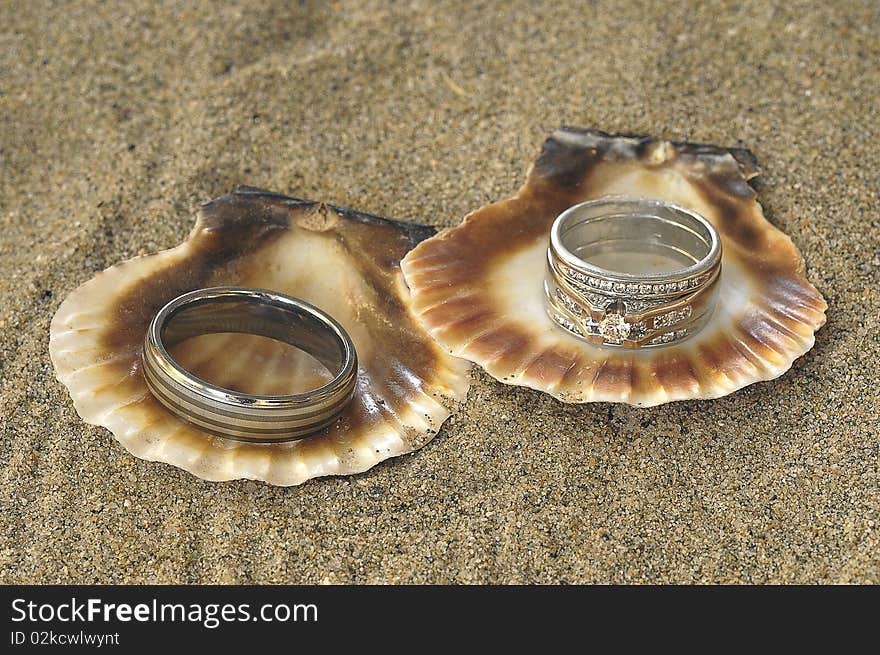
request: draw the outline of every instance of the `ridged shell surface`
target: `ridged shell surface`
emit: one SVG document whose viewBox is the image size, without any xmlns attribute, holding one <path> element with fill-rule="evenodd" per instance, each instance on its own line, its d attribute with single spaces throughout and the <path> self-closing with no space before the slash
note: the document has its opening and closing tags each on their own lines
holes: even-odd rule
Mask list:
<svg viewBox="0 0 880 655">
<path fill-rule="evenodd" d="M 398 263 L 412 246 L 434 233 L 432 229 L 244 187 L 205 205 L 187 241 L 172 249 L 122 262 L 98 274 L 65 298 L 50 326 L 50 353 L 58 379 L 68 387 L 77 411 L 86 422 L 107 427 L 132 454 L 145 459 L 170 463 L 207 480 L 256 479 L 279 485 L 295 485 L 317 476 L 361 473 L 382 460 L 420 448 L 436 434 L 454 402 L 464 399 L 469 384 L 470 363 L 447 355 L 419 325 L 408 309 L 408 294 Z M 308 301 L 334 316 L 352 336 L 360 362 L 355 397 L 335 425 L 303 440 L 279 444 L 248 444 L 210 436 L 169 413 L 150 395 L 142 374 L 142 343 L 148 323 L 163 304 L 185 292 L 218 284 L 268 288 Z M 307 354 L 263 337 L 224 334 L 196 337 L 177 346 L 171 354 L 190 371 L 215 384 L 250 393 L 271 394 L 290 393 L 320 386 L 330 374 Z"/>
<path fill-rule="evenodd" d="M 419 244 L 401 264 L 411 292 L 412 309 L 424 326 L 449 353 L 476 363 L 501 382 L 542 390 L 565 402 L 607 401 L 649 406 L 677 400 L 717 398 L 750 384 L 779 376 L 814 345 L 814 332 L 825 323 L 826 301 L 804 275 L 804 262 L 790 238 L 766 220 L 749 180 L 758 174 L 755 159 L 748 151 L 609 134 L 594 130 L 561 128 L 548 139 L 517 196 L 482 208 L 468 215 L 461 224 Z M 678 344 L 648 349 L 625 349 L 596 346 L 582 341 L 555 325 L 545 313 L 543 283 L 550 227 L 557 215 L 574 204 L 605 196 L 660 198 L 699 212 L 713 224 L 721 236 L 723 255 L 717 307 L 709 323 L 699 333 Z"/>
</svg>

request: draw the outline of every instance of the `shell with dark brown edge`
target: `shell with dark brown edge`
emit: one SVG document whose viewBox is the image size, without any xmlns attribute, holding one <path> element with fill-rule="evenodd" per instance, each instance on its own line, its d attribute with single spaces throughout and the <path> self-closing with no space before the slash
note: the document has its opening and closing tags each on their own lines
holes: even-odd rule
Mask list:
<svg viewBox="0 0 880 655">
<path fill-rule="evenodd" d="M 435 233 L 433 229 L 247 187 L 205 204 L 187 241 L 172 249 L 122 262 L 98 274 L 64 299 L 50 326 L 50 352 L 59 380 L 68 387 L 78 413 L 85 421 L 108 428 L 129 451 L 141 458 L 171 463 L 210 481 L 249 478 L 280 485 L 294 485 L 317 476 L 357 473 L 389 457 L 411 452 L 431 439 L 447 417 L 452 403 L 465 398 L 470 364 L 444 353 L 408 312 L 408 293 L 399 268 L 400 259 L 421 240 Z M 267 288 L 306 300 L 334 316 L 352 336 L 360 362 L 355 397 L 335 425 L 300 441 L 277 444 L 249 444 L 212 437 L 169 413 L 149 394 L 142 373 L 142 343 L 148 323 L 163 304 L 185 292 L 218 284 Z M 278 394 L 315 388 L 327 379 L 328 372 L 306 354 L 262 337 L 223 334 L 198 337 L 179 345 L 172 354 L 198 376 L 225 387 L 253 393 Z"/>
<path fill-rule="evenodd" d="M 755 158 L 746 150 L 610 134 L 594 130 L 561 128 L 547 140 L 524 185 L 513 198 L 488 205 L 468 215 L 460 225 L 421 243 L 407 255 L 401 266 L 411 291 L 412 308 L 424 327 L 452 354 L 475 362 L 500 381 L 544 391 L 565 402 L 609 401 L 649 406 L 675 400 L 717 398 L 749 384 L 778 377 L 814 345 L 814 332 L 825 323 L 826 301 L 805 277 L 803 260 L 790 238 L 767 221 L 748 181 L 758 173 Z M 702 331 L 677 345 L 641 350 L 614 349 L 585 343 L 556 326 L 546 315 L 542 285 L 550 227 L 557 215 L 574 204 L 608 195 L 665 199 L 701 213 L 717 228 L 724 248 L 717 309 Z"/>
</svg>

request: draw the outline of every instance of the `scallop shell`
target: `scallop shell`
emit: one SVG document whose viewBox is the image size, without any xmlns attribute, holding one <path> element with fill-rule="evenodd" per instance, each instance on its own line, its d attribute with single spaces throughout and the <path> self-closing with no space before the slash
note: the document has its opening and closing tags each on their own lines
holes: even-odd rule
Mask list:
<svg viewBox="0 0 880 655">
<path fill-rule="evenodd" d="M 464 398 L 469 385 L 469 363 L 448 355 L 421 329 L 407 308 L 408 294 L 398 262 L 413 245 L 434 233 L 432 229 L 244 187 L 205 205 L 188 239 L 176 248 L 122 262 L 102 272 L 67 296 L 53 319 L 50 332 L 50 353 L 58 379 L 68 387 L 77 411 L 85 421 L 108 428 L 131 453 L 144 459 L 171 463 L 207 480 L 256 479 L 279 485 L 295 485 L 317 476 L 360 473 L 386 458 L 414 451 L 432 438 L 448 416 L 451 403 Z M 336 425 L 303 440 L 281 444 L 248 444 L 210 436 L 169 413 L 149 393 L 142 374 L 142 342 L 149 321 L 162 305 L 181 293 L 203 287 L 226 284 L 267 288 L 306 300 L 334 316 L 348 331 L 356 346 L 360 364 L 356 394 Z M 173 355 L 195 374 L 223 386 L 252 393 L 286 393 L 319 386 L 329 375 L 315 360 L 302 352 L 266 338 L 224 334 L 202 336 L 179 345 Z"/>
<path fill-rule="evenodd" d="M 565 402 L 607 401 L 649 406 L 677 400 L 720 397 L 752 383 L 778 377 L 814 345 L 814 332 L 825 323 L 826 302 L 804 275 L 804 262 L 790 239 L 766 220 L 748 180 L 757 175 L 756 161 L 749 151 L 610 134 L 592 130 L 561 128 L 548 139 L 517 196 L 482 208 L 468 215 L 462 224 L 421 243 L 407 255 L 401 266 L 411 291 L 412 308 L 424 326 L 451 354 L 474 361 L 501 382 L 542 390 Z M 718 292 L 719 305 L 709 323 L 699 333 L 679 344 L 643 350 L 612 349 L 585 343 L 556 326 L 546 315 L 542 288 L 550 226 L 558 214 L 574 204 L 607 195 L 660 198 L 694 210 L 709 219 L 720 233 L 723 248 L 722 271 Z"/>
</svg>

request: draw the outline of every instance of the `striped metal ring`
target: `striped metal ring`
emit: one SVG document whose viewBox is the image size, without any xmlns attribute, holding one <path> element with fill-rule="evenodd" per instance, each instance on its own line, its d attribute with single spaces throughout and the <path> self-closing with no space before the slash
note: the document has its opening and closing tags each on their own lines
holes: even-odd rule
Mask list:
<svg viewBox="0 0 880 655">
<path fill-rule="evenodd" d="M 352 340 L 339 323 L 318 308 L 292 297 L 264 289 L 237 287 L 213 287 L 186 293 L 172 300 L 160 309 L 150 324 L 144 342 L 144 373 L 147 386 L 158 401 L 172 412 L 206 432 L 232 440 L 262 443 L 275 443 L 303 438 L 333 423 L 353 396 L 357 373 L 357 355 Z M 237 392 L 208 383 L 181 367 L 168 353 L 168 349 L 189 338 L 210 333 L 242 333 L 259 335 L 281 341 L 301 349 L 319 360 L 334 376 L 329 382 L 311 391 L 287 395 L 255 395 Z"/>
</svg>

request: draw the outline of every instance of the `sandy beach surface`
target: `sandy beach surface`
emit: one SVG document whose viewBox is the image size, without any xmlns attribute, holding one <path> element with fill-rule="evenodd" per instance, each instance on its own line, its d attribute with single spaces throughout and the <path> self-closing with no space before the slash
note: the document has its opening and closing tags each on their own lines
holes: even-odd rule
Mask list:
<svg viewBox="0 0 880 655">
<path fill-rule="evenodd" d="M 0 11 L 0 582 L 321 583 L 880 582 L 880 202 L 880 5 L 872 0 L 832 3 L 742 1 L 674 3 L 270 2 L 3 2 Z M 427 447 L 353 477 L 314 480 L 299 487 L 278 488 L 255 482 L 209 483 L 168 465 L 141 461 L 128 454 L 106 430 L 81 422 L 47 355 L 49 322 L 65 295 L 99 271 L 128 257 L 177 245 L 190 230 L 198 204 L 244 183 L 415 222 L 451 227 L 474 208 L 514 194 L 548 132 L 564 124 L 750 148 L 764 171 L 755 184 L 769 220 L 791 236 L 805 257 L 808 276 L 829 301 L 828 324 L 818 333 L 816 347 L 777 381 L 757 384 L 717 401 L 684 402 L 647 409 L 607 404 L 567 406 L 537 392 L 505 386 L 477 371 L 468 400 Z"/>
</svg>

